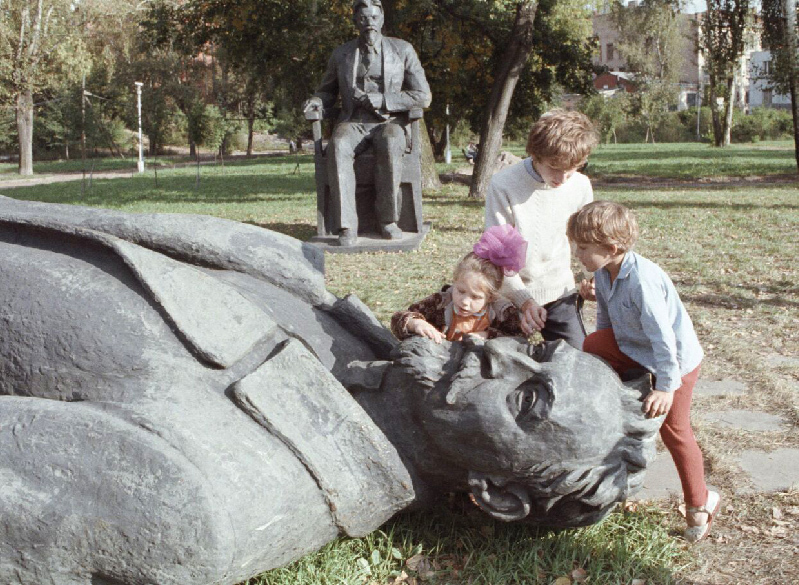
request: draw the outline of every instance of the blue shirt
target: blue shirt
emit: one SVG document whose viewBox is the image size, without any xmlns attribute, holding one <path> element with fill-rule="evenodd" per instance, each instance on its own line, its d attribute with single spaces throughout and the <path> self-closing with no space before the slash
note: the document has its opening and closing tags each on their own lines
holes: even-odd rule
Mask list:
<svg viewBox="0 0 799 585">
<path fill-rule="evenodd" d="M 614 336 L 621 351 L 653 373 L 656 378 L 656 390 L 673 391 L 681 386 L 681 377 L 697 368 L 703 359 L 703 352 L 689 316 L 670 278 L 658 265 L 633 252 L 626 252 L 619 274 L 611 286 L 610 273 L 604 268 L 595 272 L 595 283 L 597 302 L 597 329 L 613 328 Z"/>
</svg>

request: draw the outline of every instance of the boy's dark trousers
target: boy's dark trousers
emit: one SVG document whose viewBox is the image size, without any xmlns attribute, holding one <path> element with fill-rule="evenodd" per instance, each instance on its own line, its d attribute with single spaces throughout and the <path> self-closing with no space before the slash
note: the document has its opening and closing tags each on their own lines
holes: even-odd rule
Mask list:
<svg viewBox="0 0 799 585">
<path fill-rule="evenodd" d="M 564 296 L 543 306 L 547 313 L 545 327 L 540 331 L 545 341 L 553 341 L 559 339 L 563 339 L 575 348 L 582 351 L 584 341 L 586 336 L 586 332 L 583 322 L 581 312 L 583 301 L 582 297 L 576 292 Z"/>
</svg>

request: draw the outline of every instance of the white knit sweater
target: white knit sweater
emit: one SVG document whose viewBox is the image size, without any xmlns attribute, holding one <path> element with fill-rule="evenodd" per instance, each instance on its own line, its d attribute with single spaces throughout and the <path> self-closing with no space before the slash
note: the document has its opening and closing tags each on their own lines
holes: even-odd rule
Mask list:
<svg viewBox="0 0 799 585">
<path fill-rule="evenodd" d="M 576 173 L 561 186 L 554 188 L 536 180 L 530 175 L 523 161 L 501 171 L 493 176 L 487 192 L 485 211 L 486 228 L 496 225 L 512 224 L 528 242 L 526 265 L 519 274 L 504 279 L 501 293 L 519 308 L 530 298 L 542 306 L 559 298 L 575 288 L 575 282 L 570 263 L 571 250 L 566 233 L 566 226 L 569 216 L 594 199 L 590 180 L 584 174 Z"/>
</svg>

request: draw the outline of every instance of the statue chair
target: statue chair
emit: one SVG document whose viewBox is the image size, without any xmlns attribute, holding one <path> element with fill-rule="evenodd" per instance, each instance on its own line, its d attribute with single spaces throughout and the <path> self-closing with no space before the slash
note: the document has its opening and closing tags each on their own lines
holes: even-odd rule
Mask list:
<svg viewBox="0 0 799 585">
<path fill-rule="evenodd" d="M 420 120 L 424 114 L 422 108 L 414 108 L 407 112 L 411 130 L 409 144 L 403 155 L 402 176 L 400 183 L 400 216 L 398 225 L 403 232 L 421 233 L 425 231 L 423 224 L 422 209 Z M 337 227 L 331 213 L 330 190 L 328 182 L 326 149 L 323 145 L 322 136 L 322 120 L 333 120 L 334 124 L 339 114 L 338 109 L 329 109 L 322 114 L 318 111 L 308 111 L 305 115 L 306 119 L 312 122 L 314 144 L 315 176 L 317 190 L 317 237 L 336 236 Z M 379 234 L 379 226 L 375 217 L 374 158 L 371 147 L 356 157 L 354 165 L 356 180 L 356 202 L 358 217 L 359 235 Z"/>
</svg>

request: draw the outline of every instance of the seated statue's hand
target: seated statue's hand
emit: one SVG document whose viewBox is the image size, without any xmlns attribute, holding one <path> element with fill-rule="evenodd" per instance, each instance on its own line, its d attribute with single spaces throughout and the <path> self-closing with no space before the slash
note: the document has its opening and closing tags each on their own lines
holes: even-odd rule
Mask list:
<svg viewBox="0 0 799 585">
<path fill-rule="evenodd" d="M 322 99 L 316 96 L 313 96 L 306 101 L 303 107 L 303 112 L 322 110 L 323 106 Z"/>
<path fill-rule="evenodd" d="M 378 111 L 382 109 L 383 105 L 383 94 L 379 93 L 368 93 L 366 95 L 368 99 L 368 104 L 374 111 Z"/>
</svg>

